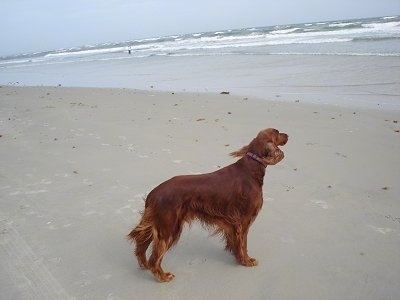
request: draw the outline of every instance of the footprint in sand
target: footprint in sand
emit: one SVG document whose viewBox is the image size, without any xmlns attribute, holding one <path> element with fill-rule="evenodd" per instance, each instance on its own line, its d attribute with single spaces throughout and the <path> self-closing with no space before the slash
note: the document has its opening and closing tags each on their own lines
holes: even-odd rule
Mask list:
<svg viewBox="0 0 400 300">
<path fill-rule="evenodd" d="M 45 193 L 49 191 L 45 189 L 39 189 L 41 190 L 37 190 L 27 191 L 26 190 L 25 195 L 32 195 L 41 193 Z"/>
<path fill-rule="evenodd" d="M 393 231 L 393 229 L 389 228 L 378 227 L 373 225 L 368 225 L 366 226 L 370 228 L 374 231 L 385 235 Z"/>
<path fill-rule="evenodd" d="M 195 259 L 190 259 L 188 262 L 189 265 L 191 266 L 195 265 L 199 265 L 204 263 L 208 260 L 205 258 L 193 258 Z"/>
<path fill-rule="evenodd" d="M 43 179 L 39 182 L 38 182 L 26 184 L 26 186 L 35 186 L 45 184 L 43 185 L 48 185 L 52 184 L 52 181 L 51 180 Z"/>
<path fill-rule="evenodd" d="M 134 197 L 135 198 L 127 201 L 130 202 L 144 199 L 146 198 L 146 194 L 144 193 L 138 193 L 140 194 L 135 194 Z"/>
<path fill-rule="evenodd" d="M 115 214 L 123 214 L 123 211 L 127 210 L 133 211 L 135 214 L 136 212 L 136 210 L 134 209 L 132 210 L 131 205 L 129 204 L 127 205 L 126 205 L 117 209 L 115 212 L 117 213 Z"/>
<path fill-rule="evenodd" d="M 165 148 L 160 151 L 165 152 L 167 153 L 170 154 L 172 153 L 170 149 Z"/>
<path fill-rule="evenodd" d="M 12 196 L 16 196 L 22 193 L 20 192 L 22 191 L 13 191 L 15 192 L 11 192 L 7 195 Z"/>
<path fill-rule="evenodd" d="M 46 223 L 47 226 L 46 227 L 50 230 L 57 230 L 57 226 L 54 224 L 52 223 L 54 222 L 49 221 L 47 222 Z"/>
<path fill-rule="evenodd" d="M 318 200 L 314 199 L 309 201 L 313 202 L 312 203 L 320 207 L 321 208 L 326 209 L 330 208 L 329 207 L 326 201 L 322 200 Z"/>
<path fill-rule="evenodd" d="M 88 179 L 83 179 L 83 184 L 85 185 L 92 186 L 93 184 L 93 182 Z"/>
<path fill-rule="evenodd" d="M 98 140 L 102 138 L 98 135 L 94 133 L 89 133 L 88 135 L 92 137 L 96 137 L 94 138 Z"/>
</svg>

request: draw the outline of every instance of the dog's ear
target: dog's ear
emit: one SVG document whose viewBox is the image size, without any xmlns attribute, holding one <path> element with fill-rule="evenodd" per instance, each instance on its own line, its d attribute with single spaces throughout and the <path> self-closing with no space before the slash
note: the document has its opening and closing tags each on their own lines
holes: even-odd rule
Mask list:
<svg viewBox="0 0 400 300">
<path fill-rule="evenodd" d="M 266 144 L 266 156 L 262 158 L 264 162 L 269 165 L 274 165 L 278 163 L 284 158 L 284 154 L 283 151 L 278 148 L 274 143 L 270 142 Z"/>
<path fill-rule="evenodd" d="M 265 157 L 265 153 L 266 143 L 270 142 L 270 140 L 268 137 L 268 131 L 266 130 L 262 130 L 249 144 L 249 145 L 243 147 L 239 150 L 231 153 L 232 156 L 242 156 L 246 155 L 247 151 L 257 155 L 261 157 Z"/>
<path fill-rule="evenodd" d="M 243 157 L 248 152 L 249 146 L 250 145 L 245 145 L 247 146 L 244 146 L 240 149 L 236 151 L 230 153 L 230 156 L 237 157 Z"/>
</svg>

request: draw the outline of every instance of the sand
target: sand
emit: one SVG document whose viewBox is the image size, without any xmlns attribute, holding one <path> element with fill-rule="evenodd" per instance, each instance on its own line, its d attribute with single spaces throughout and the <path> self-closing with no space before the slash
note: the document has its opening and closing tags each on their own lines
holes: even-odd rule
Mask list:
<svg viewBox="0 0 400 300">
<path fill-rule="evenodd" d="M 287 102 L 230 95 L 107 89 L 50 87 L 24 87 L 2 86 L 0 92 L 0 273 L 1 299 L 400 299 L 400 263 L 400 112 L 381 108 L 369 109 L 307 104 L 300 100 Z M 180 242 L 164 258 L 164 268 L 177 276 L 171 283 L 158 284 L 149 272 L 140 270 L 132 253 L 132 246 L 123 238 L 138 221 L 143 207 L 143 197 L 159 183 L 175 175 L 209 172 L 236 161 L 227 154 L 247 144 L 262 128 L 274 127 L 290 135 L 288 144 L 284 147 L 285 159 L 276 166 L 268 167 L 264 185 L 264 206 L 249 233 L 249 254 L 260 261 L 259 267 L 249 268 L 237 265 L 218 238 L 212 237 L 198 225 L 186 228 Z"/>
</svg>

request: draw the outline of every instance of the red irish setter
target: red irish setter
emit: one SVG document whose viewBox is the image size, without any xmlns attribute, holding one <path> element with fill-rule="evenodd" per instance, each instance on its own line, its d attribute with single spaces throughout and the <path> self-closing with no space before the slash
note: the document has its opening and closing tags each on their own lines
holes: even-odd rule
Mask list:
<svg viewBox="0 0 400 300">
<path fill-rule="evenodd" d="M 172 280 L 174 275 L 168 272 L 164 272 L 161 266 L 162 259 L 170 247 L 177 243 L 185 223 L 189 223 L 196 219 L 200 221 L 205 227 L 214 229 L 214 234 L 221 234 L 226 243 L 226 249 L 233 253 L 239 263 L 245 266 L 256 266 L 258 263 L 256 259 L 249 257 L 247 250 L 247 235 L 250 227 L 257 215 L 263 204 L 262 193 L 263 180 L 265 173 L 265 168 L 269 165 L 275 165 L 283 159 L 284 153 L 277 147 L 285 145 L 288 140 L 288 135 L 271 128 L 260 131 L 257 136 L 246 146 L 237 151 L 231 153 L 232 156 L 241 157 L 238 161 L 217 171 L 208 174 L 176 176 L 162 183 L 149 193 L 145 202 L 145 208 L 140 222 L 127 236 L 129 240 L 136 243 L 135 254 L 141 268 L 150 270 L 158 281 L 163 282 Z M 146 250 L 153 241 L 151 257 L 147 261 Z"/>
</svg>

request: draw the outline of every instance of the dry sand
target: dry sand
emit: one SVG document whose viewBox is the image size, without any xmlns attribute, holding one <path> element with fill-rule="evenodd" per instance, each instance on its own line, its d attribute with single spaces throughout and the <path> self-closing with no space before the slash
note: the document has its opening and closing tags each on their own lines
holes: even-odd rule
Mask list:
<svg viewBox="0 0 400 300">
<path fill-rule="evenodd" d="M 119 89 L 88 89 L 53 87 L 3 87 L 0 91 L 0 275 L 1 299 L 400 299 L 400 263 L 400 115 L 398 111 L 353 109 L 305 104 L 300 101 L 291 103 L 213 94 L 158 93 Z M 150 273 L 140 270 L 124 237 L 138 221 L 144 195 L 161 182 L 175 175 L 209 172 L 233 162 L 228 153 L 248 143 L 261 128 L 274 127 L 291 135 L 288 143 L 284 148 L 285 158 L 278 166 L 268 167 L 264 187 L 264 206 L 249 233 L 249 253 L 260 261 L 259 266 L 252 268 L 238 266 L 231 255 L 224 251 L 222 243 L 197 225 L 186 229 L 178 245 L 168 253 L 164 260 L 164 268 L 177 276 L 170 284 L 156 283 Z"/>
</svg>

